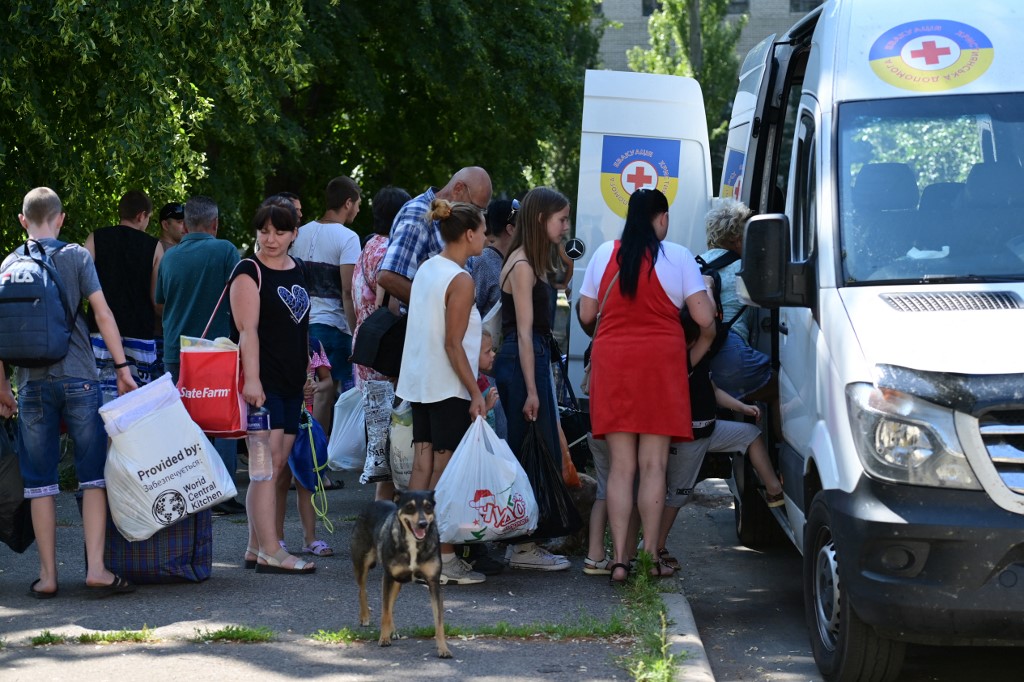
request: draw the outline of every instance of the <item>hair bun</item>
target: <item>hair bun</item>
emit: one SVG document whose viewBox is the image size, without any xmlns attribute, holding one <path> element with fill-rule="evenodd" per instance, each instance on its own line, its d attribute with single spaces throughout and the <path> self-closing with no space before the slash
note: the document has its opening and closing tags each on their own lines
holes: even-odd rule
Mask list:
<svg viewBox="0 0 1024 682">
<path fill-rule="evenodd" d="M 452 204 L 444 199 L 435 198 L 432 203 L 429 219 L 434 220 L 444 220 L 450 217 L 452 213 Z"/>
</svg>

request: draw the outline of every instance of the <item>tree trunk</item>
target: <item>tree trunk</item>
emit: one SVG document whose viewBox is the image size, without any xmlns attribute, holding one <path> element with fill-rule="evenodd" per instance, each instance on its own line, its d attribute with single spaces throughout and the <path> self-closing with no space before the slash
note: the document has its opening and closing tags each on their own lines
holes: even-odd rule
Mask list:
<svg viewBox="0 0 1024 682">
<path fill-rule="evenodd" d="M 701 23 L 701 13 L 700 0 L 687 0 L 689 19 L 689 57 L 691 68 L 695 78 L 700 78 L 703 70 L 703 53 Z"/>
</svg>

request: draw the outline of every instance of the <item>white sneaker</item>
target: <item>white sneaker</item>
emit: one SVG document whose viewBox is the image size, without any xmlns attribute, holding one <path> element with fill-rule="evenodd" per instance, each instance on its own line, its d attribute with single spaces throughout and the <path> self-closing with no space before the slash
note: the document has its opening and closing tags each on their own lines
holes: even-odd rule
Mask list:
<svg viewBox="0 0 1024 682">
<path fill-rule="evenodd" d="M 553 554 L 535 543 L 524 543 L 511 549 L 509 564 L 511 568 L 546 571 L 560 571 L 570 569 L 570 562 L 563 556 Z"/>
<path fill-rule="evenodd" d="M 484 583 L 486 578 L 483 574 L 473 571 L 470 565 L 460 558 L 456 556 L 451 561 L 442 561 L 440 584 L 445 586 L 449 582 L 460 585 Z"/>
</svg>

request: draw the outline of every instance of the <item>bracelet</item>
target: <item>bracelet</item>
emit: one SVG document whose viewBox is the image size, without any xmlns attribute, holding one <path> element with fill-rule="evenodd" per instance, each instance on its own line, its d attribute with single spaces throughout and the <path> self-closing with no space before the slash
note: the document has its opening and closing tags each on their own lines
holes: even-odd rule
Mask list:
<svg viewBox="0 0 1024 682">
<path fill-rule="evenodd" d="M 126 360 L 125 362 L 121 363 L 114 364 L 113 367 L 115 369 L 119 369 L 128 367 L 132 364 L 130 361 Z"/>
</svg>

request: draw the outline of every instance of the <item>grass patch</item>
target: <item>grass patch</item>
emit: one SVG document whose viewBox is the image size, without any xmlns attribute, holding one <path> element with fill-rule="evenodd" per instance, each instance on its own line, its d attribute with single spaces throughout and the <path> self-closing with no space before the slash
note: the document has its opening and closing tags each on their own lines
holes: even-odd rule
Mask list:
<svg viewBox="0 0 1024 682">
<path fill-rule="evenodd" d="M 39 635 L 32 637 L 30 641 L 33 646 L 42 646 L 60 644 L 65 643 L 67 638 L 63 635 L 54 633 L 49 630 L 44 630 Z"/>
<path fill-rule="evenodd" d="M 259 643 L 272 641 L 275 635 L 268 627 L 254 627 L 230 625 L 215 631 L 206 630 L 202 631 L 196 630 L 195 642 L 217 642 L 224 641 L 240 643 Z"/>
<path fill-rule="evenodd" d="M 362 636 L 358 633 L 346 627 L 336 631 L 327 631 L 322 629 L 309 637 L 315 641 L 331 644 L 350 644 L 357 640 L 370 638 L 367 636 Z"/>
<path fill-rule="evenodd" d="M 626 604 L 624 615 L 629 632 L 635 639 L 634 650 L 621 661 L 635 680 L 645 682 L 672 682 L 679 657 L 670 653 L 666 631 L 665 605 L 660 596 L 661 587 L 657 579 L 649 575 L 655 563 L 649 553 L 641 551 L 637 557 L 636 568 L 623 588 L 623 598 Z"/>
<path fill-rule="evenodd" d="M 84 633 L 77 638 L 78 642 L 84 644 L 98 644 L 121 643 L 125 642 L 132 643 L 143 643 L 155 641 L 151 629 L 144 625 L 142 629 L 137 631 L 123 629 L 119 631 L 87 633 Z"/>
</svg>

